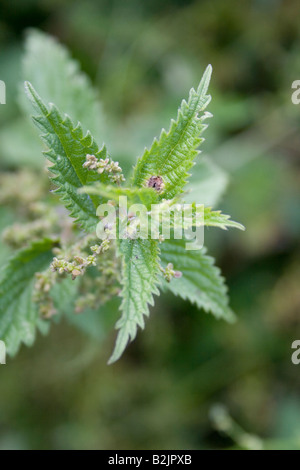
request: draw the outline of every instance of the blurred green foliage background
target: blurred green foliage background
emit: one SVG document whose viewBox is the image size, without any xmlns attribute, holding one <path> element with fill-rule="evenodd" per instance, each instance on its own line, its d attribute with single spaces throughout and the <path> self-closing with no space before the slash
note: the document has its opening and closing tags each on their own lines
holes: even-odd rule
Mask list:
<svg viewBox="0 0 300 470">
<path fill-rule="evenodd" d="M 72 1 L 68 0 L 2 0 L 0 4 L 0 78 L 7 84 L 7 104 L 0 107 L 0 164 L 2 188 L 13 177 L 13 186 L 26 196 L 32 188 L 24 176 L 24 169 L 38 182 L 41 178 L 44 162 L 35 140 L 24 130 L 17 98 L 22 80 L 21 65 L 24 37 L 28 28 L 38 28 L 58 38 L 79 61 L 99 92 L 107 120 L 99 131 L 99 141 L 105 140 L 112 155 L 128 170 L 136 158 L 176 113 L 180 101 L 199 80 L 206 65 L 212 63 L 214 70 L 211 91 L 213 99 L 209 109 L 214 115 L 206 132 L 202 156 L 213 161 L 211 181 L 206 181 L 205 198 L 217 192 L 219 200 L 217 206 L 246 226 L 246 232 L 206 230 L 206 242 L 228 281 L 232 307 L 239 317 L 236 325 L 228 325 L 171 296 L 163 295 L 157 299 L 145 329 L 116 366 L 105 365 L 115 339 L 111 329 L 109 334 L 93 324 L 82 333 L 64 320 L 54 325 L 47 337 L 39 337 L 32 349 L 22 348 L 18 356 L 0 368 L 0 449 L 139 449 L 266 448 L 285 449 L 300 448 L 300 367 L 291 363 L 291 343 L 300 337 L 299 243 L 300 225 L 300 184 L 299 135 L 300 107 L 291 103 L 291 83 L 300 78 L 299 0 L 195 0 L 109 0 Z M 18 219 L 18 208 L 14 208 L 12 201 L 1 201 L 0 229 Z M 99 312 L 112 324 L 117 314 L 116 302 Z M 1 244 L 0 259 L 3 263 L 9 250 Z M 193 184 L 203 177 L 199 166 Z"/>
</svg>

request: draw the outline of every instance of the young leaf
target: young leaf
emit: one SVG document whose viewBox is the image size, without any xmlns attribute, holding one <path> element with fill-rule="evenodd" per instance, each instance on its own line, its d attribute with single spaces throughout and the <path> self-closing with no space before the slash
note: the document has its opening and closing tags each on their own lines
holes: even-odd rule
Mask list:
<svg viewBox="0 0 300 470">
<path fill-rule="evenodd" d="M 196 251 L 189 251 L 185 249 L 185 240 L 168 240 L 161 244 L 161 261 L 163 265 L 167 265 L 168 263 L 172 263 L 175 269 L 182 272 L 182 276 L 178 279 L 173 279 L 170 283 L 164 282 L 164 286 L 168 288 L 172 293 L 190 301 L 207 312 L 211 312 L 218 318 L 222 318 L 228 321 L 234 320 L 234 315 L 228 305 L 227 289 L 219 269 L 214 264 L 214 259 L 206 255 L 206 250 Z"/>
<path fill-rule="evenodd" d="M 212 226 L 220 228 L 226 231 L 228 227 L 235 228 L 245 231 L 245 227 L 241 224 L 230 219 L 230 215 L 224 214 L 220 211 L 214 211 L 209 207 L 205 207 L 203 213 L 203 217 L 201 217 L 197 220 L 194 213 L 192 213 L 191 219 L 185 220 L 184 224 L 186 228 L 197 227 L 204 225 L 205 226 Z M 196 204 L 192 202 L 191 206 L 196 210 Z M 172 219 L 171 220 L 172 226 L 175 226 Z M 179 206 L 175 205 L 175 208 Z M 183 206 L 178 205 L 182 208 Z"/>
<path fill-rule="evenodd" d="M 200 225 L 208 226 L 212 226 L 220 228 L 226 231 L 228 227 L 235 228 L 245 231 L 245 227 L 241 224 L 230 219 L 230 215 L 224 214 L 220 211 L 214 211 L 209 207 L 205 207 L 203 215 L 204 217 L 204 225 L 203 222 L 203 217 L 199 222 L 192 218 L 191 224 L 187 223 L 187 228 L 190 226 L 202 226 Z M 196 207 L 195 202 L 191 206 Z"/>
<path fill-rule="evenodd" d="M 155 139 L 150 150 L 146 149 L 143 156 L 138 161 L 134 171 L 133 182 L 135 185 L 142 186 L 147 185 L 151 176 L 160 176 L 163 181 L 163 188 L 160 194 L 161 198 L 170 199 L 181 192 L 189 175 L 188 170 L 193 166 L 193 162 L 198 153 L 197 148 L 203 140 L 200 136 L 207 126 L 203 122 L 206 117 L 210 116 L 208 112 L 199 117 L 199 114 L 204 111 L 210 101 L 211 97 L 207 93 L 212 71 L 212 67 L 209 65 L 205 72 L 197 90 L 191 89 L 188 102 L 183 100 L 177 116 L 177 121 L 172 120 L 169 131 L 162 130 L 159 140 Z"/>
<path fill-rule="evenodd" d="M 149 315 L 149 304 L 153 306 L 153 294 L 159 294 L 156 284 L 159 270 L 159 266 L 158 243 L 153 240 L 121 240 L 120 245 L 120 253 L 123 257 L 122 278 L 123 288 L 121 294 L 123 299 L 121 306 L 122 315 L 116 324 L 116 328 L 119 330 L 115 346 L 113 353 L 108 362 L 110 364 L 118 360 L 127 346 L 128 342 L 133 340 L 136 336 L 138 326 L 144 329 L 144 315 Z"/>
<path fill-rule="evenodd" d="M 88 77 L 80 71 L 79 64 L 70 55 L 67 49 L 54 38 L 38 30 L 31 29 L 28 33 L 25 44 L 25 53 L 23 63 L 23 76 L 25 80 L 30 82 L 39 92 L 46 103 L 53 102 L 60 109 L 72 117 L 75 122 L 80 121 L 84 127 L 85 131 L 89 130 L 92 134 L 96 135 L 103 130 L 103 121 L 101 108 L 95 92 Z"/>
<path fill-rule="evenodd" d="M 0 337 L 6 344 L 8 353 L 12 355 L 16 353 L 22 341 L 28 345 L 32 343 L 34 339 L 34 332 L 36 327 L 41 321 L 31 299 L 32 293 L 32 283 L 35 273 L 44 269 L 50 262 L 52 258 L 52 248 L 56 242 L 49 239 L 45 239 L 34 243 L 30 246 L 16 253 L 15 255 L 0 272 Z"/>
<path fill-rule="evenodd" d="M 239 229 L 244 231 L 245 227 L 241 224 L 230 219 L 230 215 L 222 214 L 221 211 L 212 211 L 212 208 L 206 208 L 208 207 L 204 208 L 204 225 L 207 226 L 213 226 L 218 227 L 224 230 L 227 230 L 227 227 L 230 227 Z"/>
<path fill-rule="evenodd" d="M 97 183 L 91 186 L 86 186 L 82 188 L 79 192 L 83 192 L 89 195 L 97 195 L 101 196 L 107 200 L 113 200 L 118 202 L 120 196 L 126 196 L 129 204 L 142 204 L 150 209 L 152 204 L 157 203 L 158 199 L 157 192 L 151 188 L 140 188 L 136 187 L 126 188 L 114 186 L 106 185 L 99 183 Z"/>
<path fill-rule="evenodd" d="M 175 200 L 174 204 L 169 206 L 170 214 L 167 211 L 167 217 L 166 219 L 170 225 L 171 228 L 176 228 L 184 226 L 185 230 L 193 227 L 208 226 L 214 226 L 225 230 L 229 227 L 236 228 L 241 230 L 245 230 L 245 227 L 241 224 L 230 219 L 230 216 L 222 213 L 221 211 L 214 211 L 209 207 L 204 207 L 200 205 L 199 209 L 203 208 L 203 212 L 200 210 L 196 211 L 196 203 L 190 203 L 189 206 L 193 209 L 190 218 L 176 219 L 172 217 L 172 212 L 177 213 L 175 212 L 183 213 L 185 208 L 185 204 L 177 204 Z M 164 202 L 160 205 L 163 206 Z M 197 219 L 196 217 L 196 213 L 197 211 Z"/>
<path fill-rule="evenodd" d="M 107 155 L 107 151 L 105 146 L 100 150 L 93 137 L 89 132 L 84 136 L 80 122 L 75 127 L 68 115 L 62 116 L 56 106 L 51 104 L 47 107 L 34 89 L 31 84 L 27 82 L 25 88 L 29 98 L 38 114 L 33 119 L 35 123 L 43 132 L 42 138 L 50 150 L 43 152 L 53 165 L 50 171 L 55 175 L 53 181 L 58 188 L 56 192 L 61 195 L 61 199 L 66 207 L 70 212 L 70 215 L 88 231 L 94 230 L 98 220 L 96 213 L 96 209 L 104 200 L 99 196 L 92 196 L 90 197 L 86 194 L 79 194 L 78 190 L 82 187 L 96 181 L 100 181 L 106 183 L 109 181 L 108 177 L 104 172 L 100 175 L 83 167 L 87 154 L 92 154 L 99 158 L 105 159 Z"/>
</svg>

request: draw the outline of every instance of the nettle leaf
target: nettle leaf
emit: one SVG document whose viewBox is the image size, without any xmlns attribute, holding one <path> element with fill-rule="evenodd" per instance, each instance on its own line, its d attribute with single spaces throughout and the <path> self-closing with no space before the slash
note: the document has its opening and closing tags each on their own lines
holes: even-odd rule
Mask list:
<svg viewBox="0 0 300 470">
<path fill-rule="evenodd" d="M 206 250 L 204 249 L 197 251 L 189 251 L 185 249 L 185 240 L 168 240 L 161 244 L 161 261 L 163 266 L 172 263 L 175 269 L 182 272 L 182 278 L 174 279 L 169 283 L 163 281 L 164 285 L 174 294 L 197 305 L 199 308 L 203 308 L 207 312 L 211 312 L 218 318 L 222 318 L 228 321 L 234 321 L 234 315 L 228 304 L 227 288 L 219 269 L 214 264 L 214 259 L 206 254 Z"/>
<path fill-rule="evenodd" d="M 228 227 L 236 228 L 244 231 L 245 227 L 241 224 L 230 219 L 230 216 L 222 213 L 221 211 L 214 211 L 210 208 L 205 207 L 204 210 L 204 225 L 207 226 L 214 226 L 220 228 L 226 231 Z"/>
<path fill-rule="evenodd" d="M 200 136 L 207 126 L 203 122 L 205 118 L 212 116 L 208 113 L 204 113 L 201 117 L 199 114 L 204 111 L 211 99 L 207 92 L 213 67 L 209 65 L 205 72 L 197 90 L 191 89 L 188 101 L 183 100 L 178 112 L 176 121 L 172 120 L 169 131 L 162 130 L 159 140 L 155 139 L 150 150 L 146 149 L 144 155 L 138 161 L 134 172 L 133 183 L 138 186 L 146 186 L 151 176 L 160 176 L 163 181 L 164 187 L 160 194 L 161 198 L 170 199 L 181 192 L 189 175 L 188 171 L 193 165 L 194 160 L 198 153 L 197 148 L 203 140 Z"/>
<path fill-rule="evenodd" d="M 128 188 L 106 185 L 99 183 L 97 183 L 91 186 L 86 186 L 81 189 L 80 192 L 84 192 L 89 195 L 97 195 L 101 196 L 107 200 L 112 200 L 118 202 L 120 196 L 126 196 L 129 204 L 142 204 L 149 208 L 158 201 L 158 194 L 154 189 L 150 188 L 140 188 L 136 187 Z"/>
<path fill-rule="evenodd" d="M 42 130 L 43 134 L 41 137 L 50 149 L 44 153 L 53 165 L 49 168 L 54 175 L 53 182 L 59 188 L 55 191 L 61 196 L 61 199 L 70 213 L 82 227 L 88 231 L 94 230 L 98 220 L 96 213 L 96 208 L 103 202 L 103 198 L 97 195 L 89 196 L 83 193 L 77 191 L 85 185 L 91 184 L 96 181 L 100 181 L 104 183 L 108 183 L 110 178 L 104 173 L 100 174 L 82 167 L 88 154 L 92 154 L 99 158 L 105 159 L 107 156 L 107 151 L 105 145 L 100 149 L 89 131 L 84 136 L 80 122 L 75 126 L 68 115 L 62 115 L 53 103 L 47 107 L 29 82 L 26 82 L 25 88 L 29 98 L 38 114 L 33 119 L 38 128 Z"/>
<path fill-rule="evenodd" d="M 109 360 L 109 364 L 118 360 L 124 351 L 129 341 L 132 341 L 136 336 L 138 326 L 143 329 L 145 325 L 144 319 L 144 315 L 149 315 L 149 305 L 153 305 L 153 294 L 160 295 L 157 286 L 159 267 L 158 243 L 154 240 L 121 240 L 119 246 L 120 253 L 122 256 L 122 282 L 123 288 L 121 294 L 122 299 L 121 307 L 122 315 L 116 324 L 116 328 L 119 330 L 114 350 L 112 355 Z"/>
<path fill-rule="evenodd" d="M 208 226 L 206 227 L 213 226 L 225 230 L 229 227 L 232 228 L 236 228 L 244 231 L 245 227 L 241 224 L 230 219 L 230 215 L 224 214 L 220 211 L 214 211 L 209 207 L 203 207 L 203 217 L 200 217 L 200 220 L 195 219 L 196 203 L 192 203 L 191 206 L 194 210 L 192 214 L 191 220 L 188 220 L 185 224 L 186 228 L 201 226 Z"/>
<path fill-rule="evenodd" d="M 209 207 L 203 207 L 203 205 L 198 205 L 195 203 L 189 203 L 189 207 L 191 208 L 191 214 L 189 218 L 181 218 L 177 219 L 173 218 L 172 214 L 173 210 L 175 215 L 177 211 L 177 213 L 184 214 L 184 209 L 188 206 L 184 204 L 179 204 L 175 202 L 174 205 L 170 205 L 170 215 L 168 211 L 165 219 L 170 223 L 170 227 L 173 228 L 184 227 L 185 229 L 189 229 L 195 227 L 208 226 L 212 226 L 227 230 L 228 227 L 235 228 L 242 230 L 245 230 L 245 227 L 241 224 L 232 220 L 229 215 L 224 214 L 220 211 L 214 211 Z M 164 213 L 162 213 L 162 214 L 164 218 Z"/>
<path fill-rule="evenodd" d="M 148 213 L 152 204 L 159 203 L 162 207 L 177 204 L 198 151 L 198 146 L 204 140 L 200 137 L 207 125 L 203 122 L 211 114 L 204 112 L 211 98 L 207 94 L 212 68 L 208 66 L 197 90 L 190 90 L 188 102 L 182 101 L 176 121 L 172 121 L 168 133 L 163 129 L 161 135 L 144 154 L 135 167 L 131 188 L 126 188 L 111 184 L 112 178 L 107 172 L 90 171 L 84 164 L 88 154 L 104 160 L 108 157 L 106 147 L 99 148 L 89 130 L 98 132 L 98 111 L 95 96 L 86 78 L 78 73 L 78 68 L 63 48 L 43 34 L 32 32 L 28 39 L 25 66 L 26 76 L 32 80 L 50 103 L 46 105 L 29 82 L 25 82 L 25 89 L 36 113 L 33 119 L 37 127 L 42 130 L 42 139 L 49 149 L 44 154 L 52 164 L 50 170 L 59 195 L 72 216 L 86 231 L 94 231 L 99 221 L 96 212 L 99 205 L 109 200 L 118 201 L 120 196 L 126 196 L 131 204 L 145 204 Z M 214 267 L 214 260 L 206 255 L 206 251 L 186 251 L 185 240 L 167 240 L 162 243 L 162 264 L 172 263 L 175 269 L 182 272 L 182 277 L 167 283 L 160 276 L 161 271 L 158 240 L 145 239 L 122 239 L 117 242 L 118 252 L 122 259 L 121 317 L 116 324 L 118 331 L 115 347 L 108 363 L 112 363 L 120 358 L 128 343 L 136 337 L 138 327 L 144 328 L 145 316 L 149 315 L 149 306 L 153 304 L 153 294 L 159 294 L 157 285 L 159 281 L 174 293 L 221 318 L 232 320 L 234 316 L 228 305 L 227 290 L 218 268 Z M 34 337 L 35 325 L 46 323 L 38 319 L 36 309 L 31 300 L 32 280 L 35 272 L 40 271 L 51 261 L 51 242 L 44 241 L 20 252 L 10 262 L 0 278 L 0 338 L 8 341 L 8 350 L 14 353 L 22 340 L 30 345 Z M 230 226 L 243 229 L 242 225 L 230 220 L 229 216 L 205 207 L 204 212 L 204 225 L 224 228 Z M 61 287 L 53 290 L 60 305 L 62 298 L 61 291 L 64 287 L 62 282 Z M 138 218 L 132 217 L 126 230 L 130 234 L 130 229 L 135 230 L 134 222 L 139 222 Z M 73 298 L 66 289 L 66 307 L 68 311 Z M 55 101 L 67 114 L 62 114 L 51 101 Z M 225 184 L 224 179 L 219 182 L 218 196 Z M 85 133 L 79 120 L 90 129 Z M 75 296 L 76 286 L 69 281 Z"/>
<path fill-rule="evenodd" d="M 43 270 L 50 262 L 53 256 L 51 251 L 56 242 L 48 238 L 38 242 L 34 242 L 28 247 L 18 252 L 13 256 L 5 267 L 0 271 L 0 338 L 6 343 L 7 351 L 10 355 L 14 355 L 18 350 L 23 341 L 26 345 L 30 345 L 34 342 L 36 325 L 43 327 L 43 321 L 39 318 L 36 307 L 32 301 L 32 286 L 35 273 Z"/>
<path fill-rule="evenodd" d="M 87 75 L 80 71 L 79 63 L 70 57 L 70 52 L 54 38 L 40 31 L 32 29 L 27 34 L 25 45 L 25 53 L 23 61 L 23 70 L 22 75 L 26 81 L 29 81 L 39 92 L 46 103 L 53 102 L 62 110 L 70 116 L 75 122 L 79 121 L 83 124 L 85 131 L 89 130 L 92 134 L 97 135 L 103 128 L 103 119 L 101 107 L 99 103 L 98 98 Z M 26 110 L 30 111 L 27 105 Z"/>
</svg>

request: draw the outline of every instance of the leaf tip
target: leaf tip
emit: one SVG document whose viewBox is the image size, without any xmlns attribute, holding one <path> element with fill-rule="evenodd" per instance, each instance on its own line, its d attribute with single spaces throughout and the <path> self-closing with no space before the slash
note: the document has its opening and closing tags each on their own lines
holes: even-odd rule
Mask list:
<svg viewBox="0 0 300 470">
<path fill-rule="evenodd" d="M 212 68 L 211 64 L 209 64 L 206 68 L 202 78 L 199 85 L 197 92 L 201 95 L 203 96 L 206 95 L 210 82 L 213 69 Z"/>
<path fill-rule="evenodd" d="M 32 90 L 33 88 L 30 82 L 28 81 L 24 81 L 24 88 L 26 93 L 28 97 L 31 97 L 32 93 Z"/>
</svg>

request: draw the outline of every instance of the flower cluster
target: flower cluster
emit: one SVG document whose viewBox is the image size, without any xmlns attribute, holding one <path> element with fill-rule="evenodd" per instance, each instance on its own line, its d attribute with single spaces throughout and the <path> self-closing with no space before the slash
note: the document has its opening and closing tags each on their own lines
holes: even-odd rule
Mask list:
<svg viewBox="0 0 300 470">
<path fill-rule="evenodd" d="M 104 286 L 111 286 L 108 290 L 109 297 L 107 300 L 118 293 L 114 285 L 115 281 L 118 277 L 119 269 L 116 264 L 116 260 L 110 261 L 111 254 L 109 251 L 111 240 L 105 240 L 100 244 L 91 245 L 95 240 L 94 235 L 87 235 L 77 243 L 68 248 L 61 248 L 55 247 L 53 250 L 55 256 L 49 268 L 43 272 L 36 274 L 36 280 L 34 292 L 34 301 L 38 303 L 40 315 L 44 318 L 50 318 L 57 313 L 51 295 L 51 290 L 54 285 L 62 280 L 67 275 L 71 275 L 73 280 L 85 273 L 88 267 L 95 266 L 99 272 L 100 277 L 95 279 L 92 277 L 85 280 L 87 276 L 83 277 L 83 282 L 80 287 L 84 287 L 83 292 L 87 292 L 77 299 L 75 307 L 75 311 L 79 313 L 88 307 L 96 308 L 99 303 L 98 299 L 100 295 L 98 287 L 89 283 L 95 283 L 99 279 Z M 92 291 L 97 292 L 97 296 L 93 294 L 88 294 Z M 88 250 L 91 250 L 94 254 L 88 255 Z M 101 253 L 102 256 L 98 258 Z"/>
<path fill-rule="evenodd" d="M 90 247 L 91 251 L 96 254 L 99 255 L 102 253 L 103 253 L 109 249 L 110 245 L 110 241 L 109 239 L 105 239 L 100 245 L 95 245 Z"/>
<path fill-rule="evenodd" d="M 51 229 L 51 225 L 48 221 L 44 219 L 40 219 L 35 221 L 24 224 L 19 224 L 17 223 L 4 229 L 1 237 L 4 243 L 15 249 L 20 248 L 25 245 L 32 240 L 36 240 L 43 237 L 48 235 Z"/>
<path fill-rule="evenodd" d="M 161 267 L 160 268 L 160 269 L 163 274 L 163 275 L 167 282 L 169 282 L 174 278 L 179 278 L 182 276 L 182 272 L 174 270 L 173 264 L 169 262 L 165 269 Z"/>
<path fill-rule="evenodd" d="M 75 311 L 78 315 L 78 313 L 82 313 L 86 308 L 95 309 L 97 306 L 97 296 L 93 293 L 89 293 L 89 292 L 84 295 L 80 296 L 76 301 L 75 306 Z"/>
<path fill-rule="evenodd" d="M 113 161 L 108 158 L 104 159 L 98 159 L 95 155 L 91 155 L 87 154 L 86 157 L 86 161 L 83 165 L 83 167 L 92 170 L 97 171 L 99 174 L 106 173 L 111 181 L 114 183 L 120 184 L 121 182 L 125 181 L 124 175 L 122 174 L 122 170 L 118 162 Z"/>
<path fill-rule="evenodd" d="M 111 299 L 119 295 L 120 291 L 120 268 L 119 259 L 111 252 L 102 252 L 101 261 L 97 265 L 96 269 L 99 271 L 99 275 L 96 277 L 83 276 L 81 286 L 82 295 L 75 301 L 75 313 L 81 313 L 87 308 L 97 309 Z"/>
<path fill-rule="evenodd" d="M 110 246 L 110 240 L 105 240 L 99 245 L 90 246 L 90 243 L 93 238 L 92 236 L 88 235 L 77 244 L 72 247 L 71 251 L 65 253 L 59 248 L 54 249 L 54 253 L 59 257 L 54 257 L 54 258 L 50 266 L 52 272 L 57 272 L 61 274 L 67 273 L 72 275 L 72 279 L 75 280 L 79 276 L 85 273 L 86 269 L 92 266 L 97 266 L 97 256 L 108 250 Z M 83 252 L 89 248 L 94 254 L 86 256 Z"/>
<path fill-rule="evenodd" d="M 72 279 L 75 280 L 79 276 L 85 273 L 86 268 L 93 266 L 96 266 L 96 255 L 90 255 L 86 258 L 79 256 L 75 256 L 73 261 L 69 262 L 68 260 L 62 259 L 54 258 L 51 264 L 51 270 L 60 274 L 66 273 L 68 274 L 72 274 Z"/>
<path fill-rule="evenodd" d="M 33 202 L 41 200 L 44 196 L 45 192 L 45 188 L 47 188 L 47 178 L 42 176 L 42 177 L 37 178 L 35 173 L 28 170 L 23 170 L 16 172 L 0 172 L 0 202 L 1 206 L 8 205 L 18 210 L 18 213 L 27 214 L 30 206 Z M 15 184 L 17 180 L 19 184 Z"/>
<path fill-rule="evenodd" d="M 58 313 L 55 307 L 52 299 L 50 295 L 50 291 L 56 281 L 56 273 L 49 270 L 42 273 L 35 273 L 36 280 L 34 292 L 33 300 L 39 304 L 39 312 L 42 317 L 48 319 Z"/>
<path fill-rule="evenodd" d="M 16 223 L 4 229 L 1 236 L 2 241 L 11 247 L 16 249 L 21 248 L 34 241 L 46 237 L 55 239 L 59 238 L 59 233 L 66 220 L 68 225 L 69 223 L 68 219 L 63 217 L 54 208 L 48 207 L 45 203 L 42 202 L 38 203 L 34 203 L 28 204 L 27 210 L 30 221 L 22 224 Z"/>
</svg>

